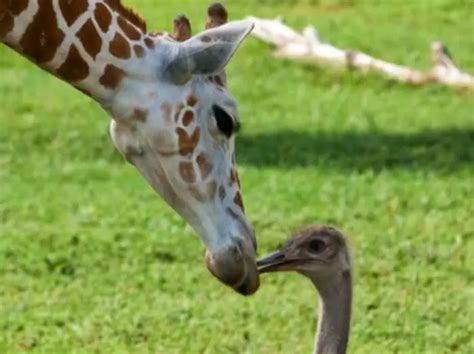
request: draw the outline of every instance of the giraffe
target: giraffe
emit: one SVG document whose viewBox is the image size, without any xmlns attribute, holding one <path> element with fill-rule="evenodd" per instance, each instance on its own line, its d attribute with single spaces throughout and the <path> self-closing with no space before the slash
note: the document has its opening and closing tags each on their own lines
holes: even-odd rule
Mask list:
<svg viewBox="0 0 474 354">
<path fill-rule="evenodd" d="M 209 7 L 205 31 L 192 37 L 190 24 L 186 16 L 178 16 L 174 23 L 175 29 L 173 34 L 148 31 L 144 20 L 136 12 L 122 4 L 120 0 L 0 0 L 0 41 L 45 70 L 91 97 L 107 112 L 111 119 L 110 130 L 114 145 L 127 161 L 134 165 L 159 195 L 192 226 L 206 247 L 205 261 L 209 271 L 223 283 L 245 296 L 253 293 L 259 288 L 259 277 L 255 257 L 257 244 L 254 232 L 245 215 L 234 154 L 235 136 L 240 125 L 237 102 L 226 86 L 225 67 L 242 42 L 252 30 L 253 24 L 247 21 L 227 22 L 227 12 L 221 4 L 214 4 Z"/>
</svg>

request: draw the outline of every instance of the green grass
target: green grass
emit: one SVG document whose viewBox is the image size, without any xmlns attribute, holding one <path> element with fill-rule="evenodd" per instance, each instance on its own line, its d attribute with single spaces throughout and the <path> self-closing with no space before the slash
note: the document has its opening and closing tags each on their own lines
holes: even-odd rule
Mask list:
<svg viewBox="0 0 474 354">
<path fill-rule="evenodd" d="M 317 298 L 309 282 L 296 274 L 263 276 L 261 289 L 253 298 L 243 298 L 218 283 L 205 269 L 202 259 L 204 248 L 187 225 L 160 200 L 135 170 L 117 155 L 108 136 L 108 117 L 96 104 L 38 69 L 3 46 L 0 52 L 0 353 L 309 353 L 312 348 Z M 369 77 L 271 59 L 269 48 L 250 38 L 229 67 L 229 83 L 240 104 L 244 127 L 236 148 L 248 215 L 257 232 L 261 254 L 274 250 L 291 232 L 308 223 L 333 223 L 350 234 L 357 274 L 354 318 L 350 349 L 351 353 L 474 353 L 473 297 L 474 265 L 474 95 L 437 86 L 413 88 L 373 75 Z M 460 0 L 244 1 L 228 2 L 232 17 L 285 15 L 291 25 L 300 28 L 309 23 L 316 24 L 323 38 L 341 47 L 358 48 L 393 61 L 420 68 L 429 67 L 429 42 L 440 39 L 447 43 L 457 63 L 474 74 L 474 3 Z M 150 27 L 167 28 L 176 13 L 187 13 L 197 28 L 204 24 L 205 1 L 129 0 L 149 19 Z"/>
</svg>

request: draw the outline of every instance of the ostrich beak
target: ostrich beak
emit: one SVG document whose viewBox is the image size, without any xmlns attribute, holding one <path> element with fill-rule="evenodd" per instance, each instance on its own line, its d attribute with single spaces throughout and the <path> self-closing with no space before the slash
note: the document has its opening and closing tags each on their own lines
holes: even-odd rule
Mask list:
<svg viewBox="0 0 474 354">
<path fill-rule="evenodd" d="M 296 265 L 300 263 L 298 260 L 294 260 L 287 258 L 282 250 L 279 250 L 257 261 L 258 270 L 261 274 L 264 273 L 280 271 L 289 271 L 294 270 Z"/>
</svg>

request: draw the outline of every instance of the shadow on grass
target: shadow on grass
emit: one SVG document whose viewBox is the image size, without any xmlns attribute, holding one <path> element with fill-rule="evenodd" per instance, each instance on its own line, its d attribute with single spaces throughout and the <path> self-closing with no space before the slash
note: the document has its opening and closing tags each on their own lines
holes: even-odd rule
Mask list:
<svg viewBox="0 0 474 354">
<path fill-rule="evenodd" d="M 363 170 L 370 169 L 374 170 L 391 169 L 422 169 L 449 172 L 457 169 L 469 167 L 474 169 L 474 129 L 451 129 L 449 130 L 433 130 L 410 134 L 396 134 L 381 132 L 348 132 L 344 133 L 324 132 L 307 132 L 285 131 L 249 136 L 240 136 L 237 140 L 238 162 L 243 165 L 277 167 L 284 168 L 317 166 L 340 169 Z"/>
</svg>

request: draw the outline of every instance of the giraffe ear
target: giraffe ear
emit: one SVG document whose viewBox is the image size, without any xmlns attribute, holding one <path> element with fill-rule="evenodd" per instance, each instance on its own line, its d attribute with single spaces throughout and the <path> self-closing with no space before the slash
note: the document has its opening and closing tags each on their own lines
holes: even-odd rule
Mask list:
<svg viewBox="0 0 474 354">
<path fill-rule="evenodd" d="M 214 75 L 223 71 L 225 67 L 247 35 L 252 31 L 254 24 L 249 21 L 235 21 L 222 26 L 207 30 L 179 44 L 176 57 L 169 63 L 165 71 L 167 76 L 175 83 L 180 84 L 187 82 L 191 76 L 195 74 L 202 75 Z"/>
</svg>

